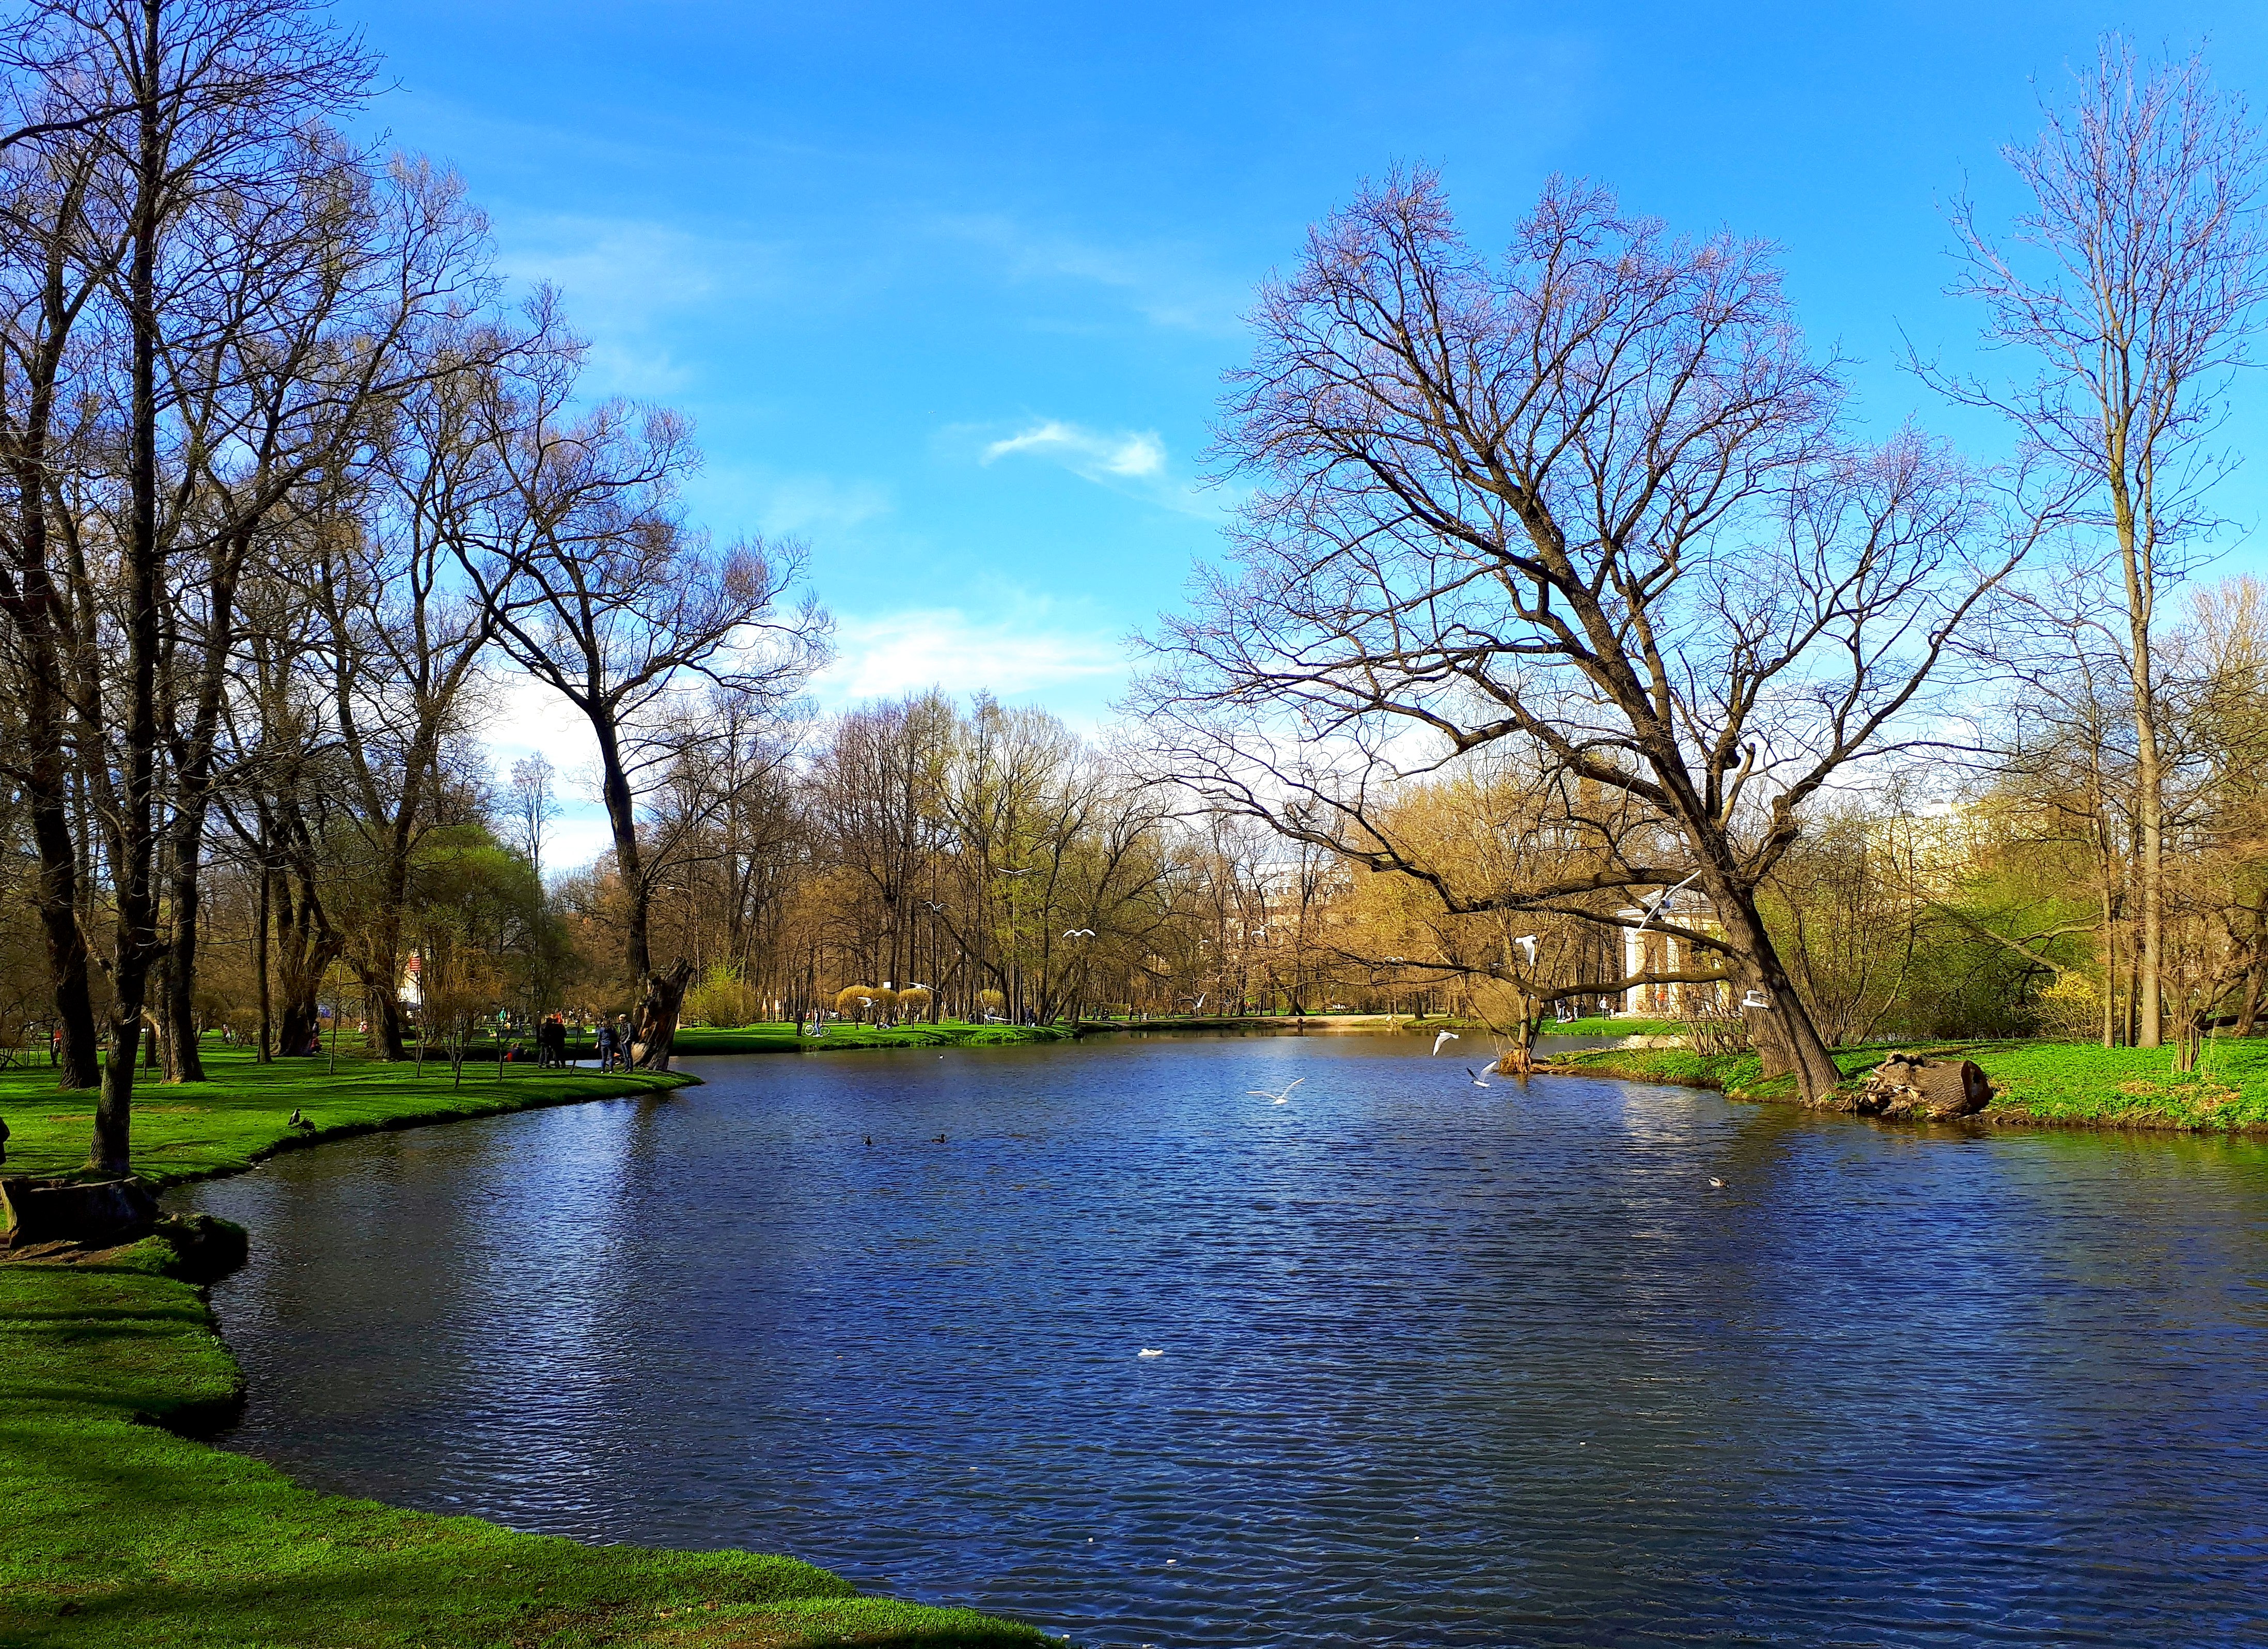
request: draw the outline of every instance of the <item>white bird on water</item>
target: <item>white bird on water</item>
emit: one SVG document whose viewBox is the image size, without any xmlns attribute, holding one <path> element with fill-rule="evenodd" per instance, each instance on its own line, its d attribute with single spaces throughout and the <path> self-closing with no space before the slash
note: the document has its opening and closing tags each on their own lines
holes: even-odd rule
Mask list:
<svg viewBox="0 0 2268 1649">
<path fill-rule="evenodd" d="M 1471 1086 L 1482 1088 L 1487 1088 L 1492 1086 L 1471 1068 L 1467 1068 L 1469 1076 L 1471 1079 Z"/>
<path fill-rule="evenodd" d="M 1161 1349 L 1154 1349 L 1144 1348 L 1138 1351 L 1138 1358 L 1152 1358 L 1160 1357 L 1165 1354 Z"/>
<path fill-rule="evenodd" d="M 1724 1189 L 1726 1182 L 1719 1178 L 1712 1176 L 1709 1179 L 1708 1183 L 1713 1189 Z"/>
<path fill-rule="evenodd" d="M 1439 1033 L 1432 1050 L 1432 1055 L 1438 1055 L 1446 1043 L 1459 1039 L 1455 1033 L 1444 1030 Z"/>
<path fill-rule="evenodd" d="M 1292 1092 L 1307 1078 L 1301 1078 L 1294 1080 L 1279 1093 L 1260 1090 L 1247 1090 L 1248 1095 L 1270 1099 L 1273 1103 L 1280 1105 L 1287 1102 Z"/>
</svg>

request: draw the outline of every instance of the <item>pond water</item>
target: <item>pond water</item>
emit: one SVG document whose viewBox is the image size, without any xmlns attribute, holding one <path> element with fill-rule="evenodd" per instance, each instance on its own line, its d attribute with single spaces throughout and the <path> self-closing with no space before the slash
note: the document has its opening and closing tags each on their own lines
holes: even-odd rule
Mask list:
<svg viewBox="0 0 2268 1649">
<path fill-rule="evenodd" d="M 1410 1037 L 1109 1038 L 1072 1047 L 692 1060 L 707 1085 L 666 1099 L 585 1105 L 339 1143 L 177 1196 L 250 1226 L 254 1261 L 214 1297 L 252 1391 L 235 1446 L 320 1486 L 591 1540 L 788 1551 L 895 1594 L 1009 1613 L 1093 1645 L 2259 1643 L 2268 1516 L 2268 1152 L 2252 1145 L 2122 1136 L 1921 1131 L 1733 1104 L 1699 1092 L 1558 1078 L 1472 1086 L 1462 1059 Z"/>
</svg>

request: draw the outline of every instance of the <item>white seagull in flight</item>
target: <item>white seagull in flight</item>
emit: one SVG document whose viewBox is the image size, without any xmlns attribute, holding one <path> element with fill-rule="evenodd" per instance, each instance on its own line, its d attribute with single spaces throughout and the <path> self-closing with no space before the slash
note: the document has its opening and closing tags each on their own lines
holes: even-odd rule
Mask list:
<svg viewBox="0 0 2268 1649">
<path fill-rule="evenodd" d="M 1293 1089 L 1304 1082 L 1305 1078 L 1295 1079 L 1279 1093 L 1260 1090 L 1246 1091 L 1250 1096 L 1267 1098 L 1276 1104 L 1280 1105 L 1286 1103 Z"/>
<path fill-rule="evenodd" d="M 1439 1033 L 1431 1053 L 1437 1056 L 1447 1042 L 1459 1039 L 1455 1033 L 1445 1030 Z"/>
<path fill-rule="evenodd" d="M 1469 1076 L 1471 1079 L 1471 1086 L 1482 1088 L 1487 1088 L 1492 1086 L 1477 1073 L 1470 1068 L 1467 1068 Z"/>
<path fill-rule="evenodd" d="M 1537 936 L 1530 935 L 1519 937 L 1514 942 L 1523 948 L 1528 967 L 1532 969 L 1535 964 L 1537 952 Z"/>
</svg>

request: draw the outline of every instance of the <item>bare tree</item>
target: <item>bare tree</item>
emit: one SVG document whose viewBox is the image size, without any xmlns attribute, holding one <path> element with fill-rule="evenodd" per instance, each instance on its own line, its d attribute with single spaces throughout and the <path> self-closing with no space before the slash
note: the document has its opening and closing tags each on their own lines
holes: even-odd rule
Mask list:
<svg viewBox="0 0 2268 1649">
<path fill-rule="evenodd" d="M 555 771 L 549 759 L 541 754 L 512 763 L 506 794 L 509 826 L 540 882 L 544 843 L 551 823 L 559 816 Z"/>
<path fill-rule="evenodd" d="M 642 997 L 633 1015 L 630 1057 L 644 1067 L 666 1069 L 690 962 L 681 958 L 666 971 L 656 967 L 649 944 L 653 869 L 640 841 L 638 788 L 678 758 L 689 688 L 721 688 L 744 703 L 784 704 L 824 656 L 825 619 L 814 603 L 782 607 L 803 570 L 799 546 L 740 542 L 719 552 L 682 519 L 676 489 L 696 459 L 687 427 L 675 415 L 609 402 L 578 416 L 572 410 L 573 360 L 563 350 L 524 374 L 497 378 L 490 427 L 512 487 L 512 512 L 496 535 L 460 551 L 503 650 L 527 672 L 572 703 L 593 727 L 617 870 L 627 900 L 624 959 Z"/>
<path fill-rule="evenodd" d="M 76 141 L 43 143 L 10 156 L 0 215 L 0 455 L 10 489 L 4 566 L 0 566 L 0 602 L 20 686 L 20 717 L 7 774 L 21 792 L 40 870 L 37 902 L 48 953 L 59 1042 L 62 1087 L 86 1089 L 99 1080 L 87 935 L 79 919 L 83 858 L 70 821 L 71 711 L 64 664 L 77 635 L 67 573 L 55 565 L 51 515 L 58 459 L 70 445 L 77 420 L 70 416 L 75 335 L 124 256 L 127 240 L 115 225 L 98 226 L 88 210 L 99 151 L 84 120 L 30 122 L 23 129 Z M 34 112 L 65 103 L 50 84 L 51 47 L 19 35 L 7 41 L 11 92 L 20 109 Z"/>
<path fill-rule="evenodd" d="M 2224 414 L 2230 372 L 2246 362 L 2249 334 L 2268 282 L 2268 245 L 2262 219 L 2263 138 L 2240 97 L 2213 91 L 2203 58 L 2144 66 L 2124 40 L 2111 35 L 2034 144 L 2002 151 L 2030 196 L 2004 237 L 1992 233 L 1967 199 L 1953 213 L 1967 268 L 1955 289 L 1985 304 L 1987 342 L 2036 362 L 2032 375 L 2005 385 L 1931 375 L 1963 401 L 2006 413 L 2030 447 L 2069 473 L 2087 524 L 2109 530 L 2105 564 L 2116 566 L 2125 615 L 2124 655 L 2135 732 L 2140 1046 L 2161 1045 L 2165 883 L 2165 777 L 2153 629 L 2165 591 L 2183 578 L 2213 519 L 2207 495 L 2228 465 L 2208 445 Z"/>
<path fill-rule="evenodd" d="M 80 124 L 94 141 L 93 210 L 122 227 L 126 251 L 104 294 L 121 340 L 116 439 L 125 472 L 108 529 L 115 551 L 114 707 L 101 711 L 82 694 L 79 732 L 106 732 L 106 746 L 83 765 L 108 855 L 114 924 L 109 965 L 114 1002 L 89 1166 L 116 1172 L 129 1166 L 133 1077 L 152 971 L 164 955 L 157 875 L 165 734 L 159 691 L 171 547 L 163 482 L 178 409 L 164 372 L 168 351 L 189 344 L 210 313 L 207 243 L 198 232 L 299 163 L 297 144 L 309 124 L 358 102 L 371 81 L 370 58 L 307 0 L 46 0 L 26 13 L 11 55 L 45 77 L 62 102 L 48 119 Z"/>
<path fill-rule="evenodd" d="M 1758 913 L 1755 890 L 1800 834 L 1800 808 L 1845 769 L 1896 746 L 1955 625 L 2013 562 L 1964 471 L 1915 433 L 1869 449 L 1843 434 L 1837 377 L 1803 352 L 1766 247 L 1723 235 L 1688 244 L 1587 186 L 1554 182 L 1494 268 L 1462 240 L 1435 178 L 1394 176 L 1313 233 L 1300 269 L 1263 291 L 1256 360 L 1238 377 L 1221 439 L 1227 458 L 1256 484 L 1237 537 L 1235 567 L 1203 580 L 1193 615 L 1168 621 L 1156 644 L 1160 666 L 1139 695 L 1166 743 L 1160 756 L 1213 800 L 1368 865 L 1426 880 L 1452 909 L 1547 909 L 1631 926 L 1639 918 L 1597 913 L 1596 894 L 1693 884 L 1707 895 L 1714 923 L 1675 931 L 1748 995 L 1765 1058 L 1815 1098 L 1840 1079 Z M 1598 870 L 1468 898 L 1397 843 L 1379 812 L 1401 782 L 1506 740 L 1528 747 L 1534 765 L 1633 806 L 1638 827 L 1606 838 Z"/>
</svg>

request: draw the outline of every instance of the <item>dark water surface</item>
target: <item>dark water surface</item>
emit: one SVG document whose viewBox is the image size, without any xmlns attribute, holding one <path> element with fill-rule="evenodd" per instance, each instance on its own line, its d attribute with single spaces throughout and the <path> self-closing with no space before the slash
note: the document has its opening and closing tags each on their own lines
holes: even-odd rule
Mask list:
<svg viewBox="0 0 2268 1649">
<path fill-rule="evenodd" d="M 2268 1153 L 2255 1145 L 2118 1136 L 1923 1132 L 1734 1105 L 1702 1093 L 1560 1078 L 1480 1089 L 1413 1037 L 1112 1040 L 1071 1048 L 694 1060 L 707 1085 L 670 1099 L 587 1105 L 331 1145 L 180 1197 L 251 1226 L 254 1263 L 214 1295 L 253 1395 L 236 1446 L 322 1486 L 597 1540 L 791 1551 L 880 1590 L 1014 1614 L 1091 1645 L 2268 1643 Z M 1287 1105 L 1247 1097 L 1301 1078 Z"/>
</svg>

